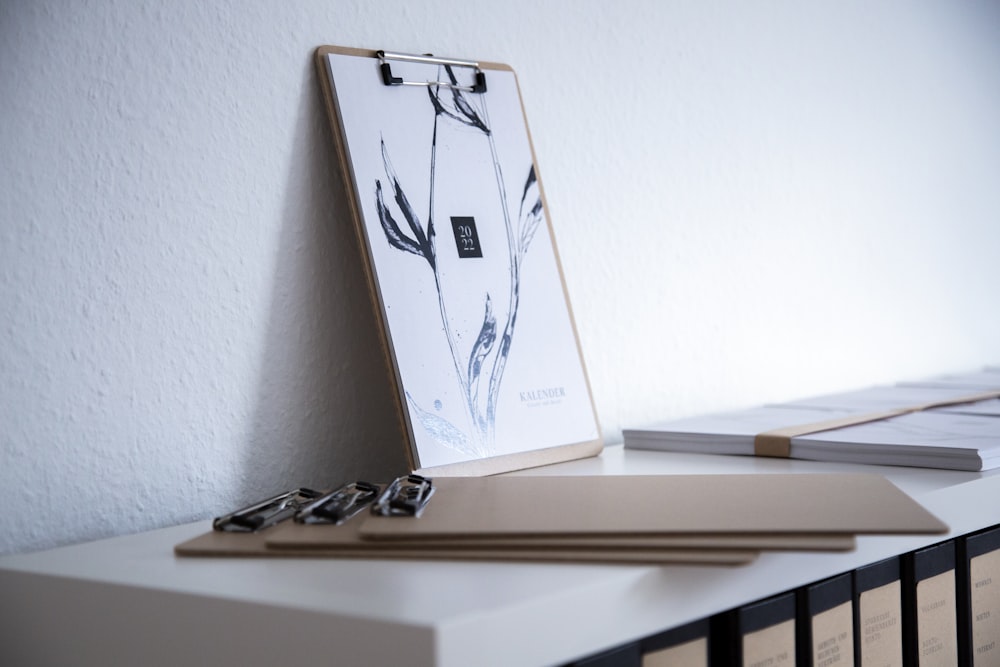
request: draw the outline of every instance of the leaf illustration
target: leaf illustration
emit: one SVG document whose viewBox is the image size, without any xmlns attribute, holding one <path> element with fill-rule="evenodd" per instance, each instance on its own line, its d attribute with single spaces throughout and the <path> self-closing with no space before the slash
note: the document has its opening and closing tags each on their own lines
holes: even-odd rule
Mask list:
<svg viewBox="0 0 1000 667">
<path fill-rule="evenodd" d="M 481 372 L 483 360 L 490 352 L 496 339 L 496 320 L 492 311 L 492 301 L 487 293 L 485 304 L 485 313 L 481 329 L 472 349 L 469 360 L 468 375 L 469 387 L 475 386 Z"/>
<path fill-rule="evenodd" d="M 381 150 L 384 169 L 393 189 L 394 201 L 401 212 L 414 238 L 407 237 L 392 216 L 385 204 L 380 181 L 376 179 L 377 206 L 381 221 L 389 242 L 397 248 L 423 256 L 433 268 L 435 264 L 435 255 L 433 245 L 433 227 L 429 226 L 428 234 L 425 234 L 421 224 L 402 188 L 390 161 L 385 141 L 381 140 Z"/>
<path fill-rule="evenodd" d="M 499 349 L 494 361 L 494 365 L 489 384 L 487 405 L 486 424 L 492 428 L 496 419 L 496 407 L 499 394 L 499 390 L 512 343 L 513 331 L 516 324 L 517 312 L 515 308 L 510 314 L 505 328 L 501 337 Z"/>
<path fill-rule="evenodd" d="M 376 204 L 381 224 L 390 245 L 404 251 L 412 253 L 419 256 L 424 256 L 424 251 L 417 242 L 404 234 L 384 203 L 382 187 L 380 181 L 376 180 Z"/>
<path fill-rule="evenodd" d="M 543 208 L 541 193 L 534 166 L 532 164 L 524 187 L 519 210 L 520 243 L 519 250 L 521 254 L 525 253 L 534 235 L 540 221 Z"/>
<path fill-rule="evenodd" d="M 416 403 L 407 391 L 406 396 L 409 404 L 423 427 L 439 444 L 460 452 L 467 456 L 478 457 L 482 454 L 471 446 L 466 435 L 446 419 L 422 409 Z"/>
<path fill-rule="evenodd" d="M 486 134 L 490 134 L 489 128 L 469 102 L 464 92 L 456 88 L 445 88 L 442 96 L 442 86 L 429 86 L 428 90 L 432 104 L 435 108 L 437 114 L 442 114 L 468 126 L 477 128 Z M 445 65 L 444 68 L 451 83 L 457 86 L 457 79 L 450 65 Z"/>
<path fill-rule="evenodd" d="M 529 192 L 533 191 L 537 193 L 538 187 L 537 188 L 538 180 L 533 163 L 529 169 L 529 173 L 524 186 L 521 201 L 521 207 L 523 210 L 524 202 L 529 199 Z"/>
</svg>

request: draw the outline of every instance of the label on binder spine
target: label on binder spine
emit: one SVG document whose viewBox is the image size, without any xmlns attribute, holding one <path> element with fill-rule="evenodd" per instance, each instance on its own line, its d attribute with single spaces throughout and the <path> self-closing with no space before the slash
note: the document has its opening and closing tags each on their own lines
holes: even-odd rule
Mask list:
<svg viewBox="0 0 1000 667">
<path fill-rule="evenodd" d="M 746 633 L 742 638 L 743 667 L 775 667 L 783 665 L 792 666 L 795 662 L 795 622 L 793 618 L 787 621 L 757 631 Z"/>
<path fill-rule="evenodd" d="M 861 593 L 859 597 L 860 641 L 861 665 L 876 665 L 880 667 L 903 667 L 902 650 L 901 582 L 897 580 L 884 585 Z"/>
<path fill-rule="evenodd" d="M 972 654 L 975 665 L 997 664 L 1000 659 L 1000 549 L 970 559 L 970 590 L 972 634 Z"/>
<path fill-rule="evenodd" d="M 917 583 L 917 653 L 921 667 L 951 667 L 957 664 L 957 636 L 955 574 L 953 569 L 921 581 Z"/>
<path fill-rule="evenodd" d="M 642 667 L 707 667 L 707 658 L 708 652 L 706 639 L 702 637 L 694 640 L 648 653 L 642 656 Z"/>
<path fill-rule="evenodd" d="M 854 644 L 853 639 L 853 603 L 849 601 L 815 615 L 812 619 L 812 651 L 814 667 L 828 667 L 848 665 L 853 665 Z"/>
</svg>

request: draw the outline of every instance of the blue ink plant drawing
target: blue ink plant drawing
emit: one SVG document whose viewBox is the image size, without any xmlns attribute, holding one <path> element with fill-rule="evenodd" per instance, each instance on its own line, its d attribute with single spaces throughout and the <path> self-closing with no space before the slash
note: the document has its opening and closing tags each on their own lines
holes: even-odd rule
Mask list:
<svg viewBox="0 0 1000 667">
<path fill-rule="evenodd" d="M 385 141 L 381 140 L 381 155 L 386 178 L 386 187 L 379 178 L 375 182 L 376 207 L 387 242 L 392 248 L 423 258 L 433 275 L 441 323 L 465 410 L 468 426 L 463 429 L 438 414 L 424 408 L 406 391 L 406 400 L 421 425 L 438 443 L 475 459 L 494 455 L 498 398 L 515 331 L 521 292 L 521 271 L 525 256 L 542 217 L 543 204 L 534 165 L 529 163 L 515 218 L 512 212 L 488 114 L 485 95 L 469 95 L 457 88 L 433 84 L 427 88 L 434 115 L 431 130 L 428 209 L 425 226 L 411 204 L 393 168 Z M 474 130 L 475 141 L 481 141 L 491 158 L 506 235 L 509 282 L 506 297 L 505 322 L 497 323 L 493 297 L 487 292 L 481 307 L 481 325 L 467 356 L 460 349 L 445 300 L 439 263 L 435 219 L 435 180 L 439 124 L 458 123 Z M 452 84 L 458 83 L 450 66 L 443 67 Z"/>
</svg>

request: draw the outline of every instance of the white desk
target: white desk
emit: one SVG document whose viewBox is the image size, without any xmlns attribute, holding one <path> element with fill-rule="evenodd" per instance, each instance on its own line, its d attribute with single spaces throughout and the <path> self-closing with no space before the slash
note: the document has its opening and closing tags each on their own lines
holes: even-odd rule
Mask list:
<svg viewBox="0 0 1000 667">
<path fill-rule="evenodd" d="M 0 665 L 108 665 L 277 664 L 497 666 L 559 665 L 786 590 L 939 541 L 945 537 L 861 537 L 854 553 L 767 553 L 751 566 L 737 568 L 506 564 L 303 559 L 199 559 L 174 557 L 173 545 L 211 529 L 209 520 L 145 533 L 0 559 Z M 763 459 L 626 451 L 615 445 L 596 458 L 514 473 L 524 475 L 682 474 L 864 471 L 882 473 L 950 524 L 954 537 L 1000 523 L 1000 475 Z"/>
</svg>

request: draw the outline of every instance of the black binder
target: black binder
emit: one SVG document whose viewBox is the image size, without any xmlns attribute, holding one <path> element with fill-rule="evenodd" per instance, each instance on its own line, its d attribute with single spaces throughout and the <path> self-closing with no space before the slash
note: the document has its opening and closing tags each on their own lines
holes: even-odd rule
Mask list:
<svg viewBox="0 0 1000 667">
<path fill-rule="evenodd" d="M 996 665 L 1000 660 L 1000 526 L 957 539 L 958 559 L 958 579 L 957 584 L 959 651 L 962 663 L 975 666 L 984 665 Z"/>
</svg>

